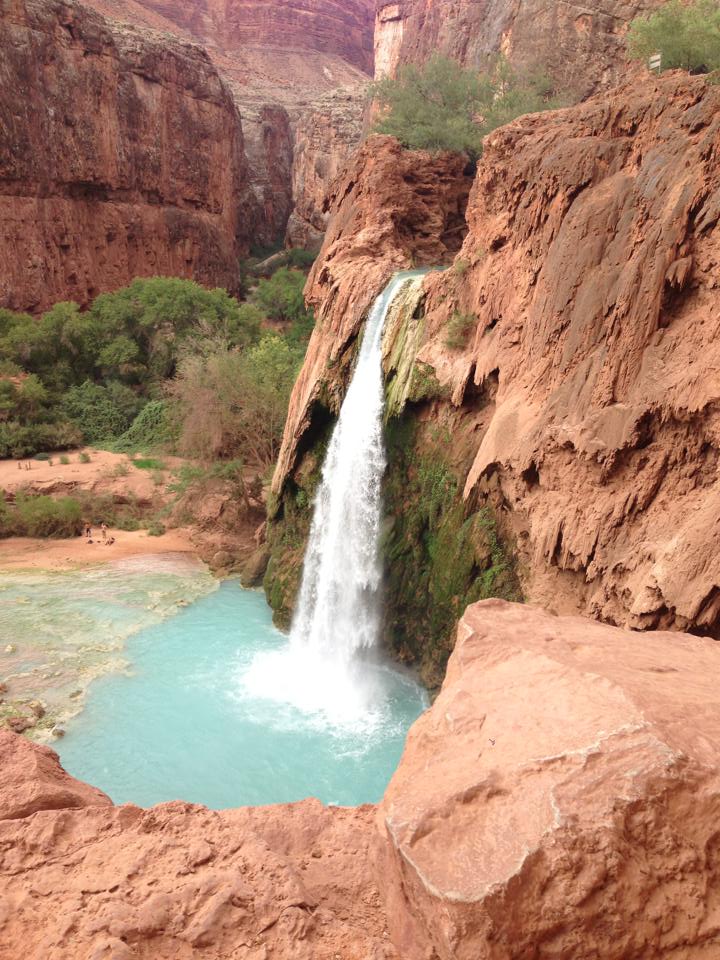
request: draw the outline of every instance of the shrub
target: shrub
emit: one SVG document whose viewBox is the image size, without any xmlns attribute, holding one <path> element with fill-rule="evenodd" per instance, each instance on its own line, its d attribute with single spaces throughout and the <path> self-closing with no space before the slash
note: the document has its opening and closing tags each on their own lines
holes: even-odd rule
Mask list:
<svg viewBox="0 0 720 960">
<path fill-rule="evenodd" d="M 113 449 L 120 452 L 133 453 L 138 450 L 146 451 L 167 445 L 172 441 L 172 429 L 166 402 L 161 400 L 154 400 L 146 404 L 135 419 L 130 427 L 113 445 Z"/>
<path fill-rule="evenodd" d="M 179 429 L 179 445 L 182 453 L 205 460 L 228 459 L 241 455 L 249 462 L 262 467 L 274 462 L 279 448 L 291 391 L 300 361 L 300 353 L 292 349 L 283 338 L 268 335 L 256 346 L 242 353 L 228 348 L 226 344 L 217 344 L 214 351 L 204 356 L 187 356 L 181 361 L 177 378 L 168 388 L 173 400 L 172 410 Z"/>
<path fill-rule="evenodd" d="M 86 452 L 82 451 L 79 456 L 79 462 L 85 464 L 90 463 L 91 459 L 90 455 Z"/>
<path fill-rule="evenodd" d="M 652 54 L 661 53 L 661 69 L 677 68 L 695 72 L 703 72 L 720 69 L 720 4 L 715 0 L 696 0 L 686 5 L 677 0 L 671 0 L 653 14 L 635 18 L 631 23 L 627 39 L 628 54 L 631 58 L 646 61 Z"/>
<path fill-rule="evenodd" d="M 52 462 L 49 453 L 39 453 L 34 456 L 33 460 L 37 461 L 48 462 Z"/>
<path fill-rule="evenodd" d="M 148 525 L 147 531 L 149 536 L 158 537 L 163 535 L 166 533 L 166 529 L 165 525 L 158 521 L 153 521 Z"/>
<path fill-rule="evenodd" d="M 114 525 L 118 529 L 127 532 L 134 532 L 141 529 L 141 525 L 137 518 L 125 516 L 127 517 L 122 517 L 116 520 Z"/>
<path fill-rule="evenodd" d="M 60 464 L 64 465 L 68 465 L 70 462 L 70 458 L 66 455 L 64 454 L 59 457 Z"/>
<path fill-rule="evenodd" d="M 551 85 L 547 79 L 538 75 L 521 76 L 512 69 L 503 57 L 487 72 L 479 74 L 440 54 L 435 54 L 423 65 L 410 64 L 399 69 L 397 78 L 384 77 L 370 88 L 383 113 L 374 128 L 375 132 L 395 136 L 406 148 L 436 151 L 448 150 L 468 153 L 472 158 L 480 155 L 483 136 L 499 125 L 525 113 L 546 109 L 555 105 L 551 98 Z"/>
<path fill-rule="evenodd" d="M 49 537 L 58 538 L 75 536 L 81 532 L 81 504 L 75 499 L 66 497 L 55 500 L 48 496 L 30 496 L 18 494 L 16 498 L 16 514 L 15 519 L 16 531 L 21 535 L 33 537 Z"/>
<path fill-rule="evenodd" d="M 255 302 L 272 320 L 290 322 L 302 319 L 307 316 L 304 299 L 304 288 L 306 279 L 303 273 L 295 269 L 281 268 L 274 273 L 269 279 L 259 281 L 258 287 L 253 296 Z"/>
<path fill-rule="evenodd" d="M 455 311 L 452 315 L 448 323 L 445 338 L 445 345 L 451 349 L 462 349 L 467 343 L 468 337 L 471 331 L 477 325 L 477 318 L 472 314 L 465 314 Z"/>
<path fill-rule="evenodd" d="M 164 462 L 158 459 L 146 457 L 147 458 L 135 458 L 131 461 L 135 467 L 139 469 L 154 471 L 160 471 L 166 469 L 166 466 Z"/>
<path fill-rule="evenodd" d="M 106 385 L 100 385 L 86 380 L 83 384 L 70 388 L 63 398 L 62 409 L 65 416 L 80 429 L 86 441 L 93 444 L 101 444 L 116 439 L 126 431 L 142 408 L 143 402 L 133 391 L 123 384 L 112 382 Z"/>
<path fill-rule="evenodd" d="M 63 423 L 58 424 L 46 423 L 23 425 L 15 421 L 0 423 L 0 458 L 12 457 L 17 458 L 31 457 L 43 451 L 51 449 L 66 449 L 78 446 L 82 437 L 74 425 Z"/>
</svg>

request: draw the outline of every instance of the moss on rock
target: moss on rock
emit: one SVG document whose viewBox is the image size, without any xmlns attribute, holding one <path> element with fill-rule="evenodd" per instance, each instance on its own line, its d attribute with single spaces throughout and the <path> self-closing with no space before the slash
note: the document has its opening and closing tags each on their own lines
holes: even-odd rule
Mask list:
<svg viewBox="0 0 720 960">
<path fill-rule="evenodd" d="M 440 684 L 452 646 L 456 624 L 468 603 L 494 596 L 522 599 L 510 554 L 497 532 L 493 511 L 488 505 L 475 510 L 463 502 L 460 479 L 446 459 L 447 443 L 438 430 L 407 415 L 388 424 L 388 448 L 389 466 L 385 486 L 386 521 L 382 546 L 386 569 L 385 620 L 385 641 L 399 659 L 419 665 L 422 680 L 431 688 Z"/>
</svg>

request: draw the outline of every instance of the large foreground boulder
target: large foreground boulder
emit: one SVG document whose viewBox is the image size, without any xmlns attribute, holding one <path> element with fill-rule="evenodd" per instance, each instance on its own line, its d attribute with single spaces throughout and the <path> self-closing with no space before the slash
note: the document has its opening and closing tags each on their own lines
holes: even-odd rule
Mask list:
<svg viewBox="0 0 720 960">
<path fill-rule="evenodd" d="M 179 801 L 151 808 L 115 807 L 102 794 L 65 776 L 53 753 L 9 733 L 0 736 L 0 957 L 34 960 L 472 960 L 717 960 L 720 948 L 720 645 L 708 639 L 670 633 L 636 634 L 577 618 L 557 618 L 533 607 L 488 600 L 467 609 L 442 691 L 433 706 L 413 727 L 399 768 L 380 807 L 326 808 L 317 801 L 215 812 Z"/>
<path fill-rule="evenodd" d="M 720 645 L 707 639 L 669 633 L 637 634 L 578 618 L 558 618 L 532 607 L 492 600 L 470 606 L 461 621 L 445 684 L 433 707 L 412 727 L 401 764 L 387 791 L 379 815 L 385 839 L 386 886 L 393 938 L 401 956 L 461 960 L 672 958 L 690 960 L 720 956 Z"/>
</svg>

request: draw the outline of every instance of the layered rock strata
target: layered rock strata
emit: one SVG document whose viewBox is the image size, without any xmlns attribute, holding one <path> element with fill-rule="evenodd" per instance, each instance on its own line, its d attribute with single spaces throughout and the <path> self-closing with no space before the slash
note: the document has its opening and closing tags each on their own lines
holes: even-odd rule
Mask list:
<svg viewBox="0 0 720 960">
<path fill-rule="evenodd" d="M 576 612 L 637 628 L 668 628 L 720 634 L 720 569 L 715 548 L 719 525 L 718 447 L 717 295 L 720 93 L 704 80 L 677 77 L 625 87 L 572 109 L 523 118 L 488 136 L 468 207 L 468 236 L 451 269 L 426 279 L 425 317 L 409 341 L 403 365 L 426 387 L 405 395 L 404 416 L 449 432 L 444 454 L 453 464 L 470 513 L 488 504 L 512 539 L 526 596 L 561 612 Z M 310 440 L 308 411 L 312 397 L 342 389 L 342 371 L 325 363 L 345 349 L 389 272 L 412 262 L 408 252 L 377 240 L 420 208 L 424 192 L 378 192 L 371 172 L 395 161 L 396 147 L 378 142 L 370 169 L 353 169 L 338 198 L 328 240 L 307 289 L 320 323 L 294 394 L 274 489 L 279 493 Z M 423 162 L 410 161 L 419 183 Z M 397 389 L 397 371 L 387 367 Z"/>
<path fill-rule="evenodd" d="M 206 54 L 193 45 L 111 25 L 95 12 L 66 0 L 6 0 L 0 9 L 3 82 L 0 86 L 0 254 L 4 266 L 0 280 L 0 306 L 38 311 L 61 299 L 74 299 L 83 304 L 102 291 L 123 285 L 137 275 L 164 274 L 191 276 L 203 283 L 237 289 L 237 262 L 255 228 L 240 121 L 233 100 Z"/>
<path fill-rule="evenodd" d="M 556 618 L 528 606 L 489 601 L 469 608 L 458 629 L 458 639 L 442 691 L 433 707 L 413 726 L 399 767 L 379 807 L 325 808 L 316 801 L 216 812 L 179 801 L 144 810 L 129 804 L 115 808 L 103 794 L 64 775 L 52 751 L 0 731 L 0 955 L 35 960 L 174 960 L 178 958 L 273 957 L 282 960 L 507 960 L 537 953 L 580 960 L 614 960 L 619 956 L 708 960 L 720 945 L 720 852 L 717 825 L 720 808 L 720 720 L 714 678 L 720 668 L 720 648 L 708 639 L 672 634 L 634 635 L 576 618 Z"/>
<path fill-rule="evenodd" d="M 451 0 L 442 4 L 431 0 L 378 0 L 375 33 L 375 63 L 377 76 L 394 75 L 401 64 L 425 62 L 434 52 L 440 52 L 470 67 L 483 68 L 490 58 L 502 53 L 519 69 L 544 73 L 552 78 L 558 90 L 567 97 L 579 99 L 617 83 L 627 69 L 624 40 L 628 24 L 633 17 L 659 6 L 661 0 L 621 0 L 600 4 L 541 3 L 536 0 L 523 0 L 512 5 L 499 0 Z"/>
<path fill-rule="evenodd" d="M 321 211 L 326 186 L 360 141 L 367 88 L 373 69 L 374 0 L 353 0 L 348 4 L 329 0 L 232 0 L 228 3 L 206 0 L 199 4 L 153 0 L 89 1 L 108 16 L 195 40 L 203 46 L 229 84 L 242 116 L 253 192 L 260 212 L 255 237 L 256 243 L 274 243 L 286 234 L 290 245 L 316 247 L 327 222 Z"/>
</svg>

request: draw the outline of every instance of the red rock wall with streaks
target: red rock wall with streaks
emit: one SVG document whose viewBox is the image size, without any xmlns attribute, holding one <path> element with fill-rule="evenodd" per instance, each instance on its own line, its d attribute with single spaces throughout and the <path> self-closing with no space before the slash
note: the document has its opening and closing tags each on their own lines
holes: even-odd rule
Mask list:
<svg viewBox="0 0 720 960">
<path fill-rule="evenodd" d="M 39 310 L 63 298 L 85 303 L 101 291 L 119 287 L 136 275 L 169 274 L 192 277 L 206 284 L 237 287 L 237 259 L 254 229 L 254 211 L 249 195 L 241 126 L 233 100 L 205 53 L 193 46 L 166 38 L 162 42 L 130 29 L 112 27 L 94 11 L 62 0 L 3 0 L 0 10 L 3 83 L 0 92 L 0 304 L 11 308 Z"/>
</svg>

